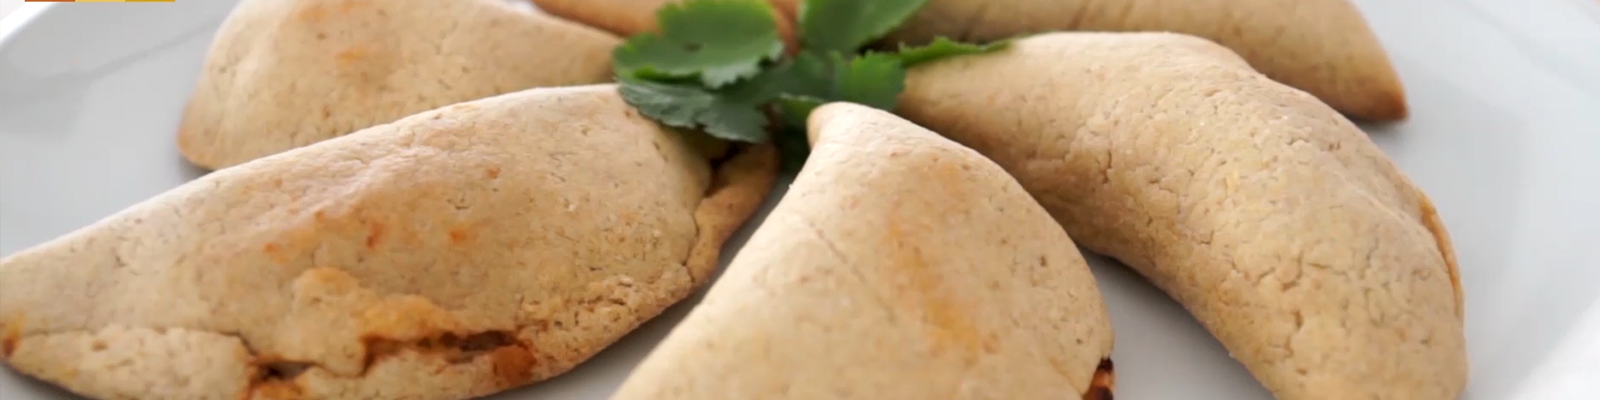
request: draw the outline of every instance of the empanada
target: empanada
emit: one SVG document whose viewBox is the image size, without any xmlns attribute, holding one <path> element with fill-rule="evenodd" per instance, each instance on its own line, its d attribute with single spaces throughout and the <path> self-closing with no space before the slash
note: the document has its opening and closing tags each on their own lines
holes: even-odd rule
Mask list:
<svg viewBox="0 0 1600 400">
<path fill-rule="evenodd" d="M 1358 9 L 1346 0 L 933 0 L 888 38 L 889 42 L 923 44 L 939 36 L 972 41 L 990 41 L 1022 35 L 1055 31 L 1154 31 L 1183 33 L 1207 38 L 1234 50 L 1256 69 L 1278 81 L 1311 93 L 1336 109 L 1362 119 L 1389 120 L 1405 118 L 1407 111 L 1404 90 L 1384 50 Z M 791 9 L 802 0 L 771 0 Z"/>
<path fill-rule="evenodd" d="M 564 373 L 709 280 L 725 240 L 760 205 L 776 174 L 776 151 L 754 146 L 714 168 L 690 141 L 637 114 L 609 85 L 536 89 L 453 105 L 209 174 L 63 237 L 0 260 L 0 357 L 15 369 L 94 398 L 129 400 L 293 399 L 308 400 L 375 399 L 450 400 L 476 397 Z"/>
<path fill-rule="evenodd" d="M 962 57 L 918 66 L 909 73 L 898 111 L 907 118 L 981 152 L 1008 170 L 1082 245 L 1127 263 L 1183 304 L 1279 399 L 1453 399 L 1463 390 L 1468 370 L 1463 338 L 1462 299 L 1457 269 L 1446 231 L 1429 199 L 1355 125 L 1313 97 L 1263 77 L 1230 51 L 1204 39 L 1178 34 L 1056 33 L 1024 39 L 995 54 Z"/>
<path fill-rule="evenodd" d="M 531 0 L 539 9 L 561 17 L 580 22 L 624 36 L 657 30 L 657 10 L 666 4 L 678 2 L 683 0 Z M 782 14 L 775 7 L 774 18 L 781 38 L 793 49 L 795 36 L 792 17 Z"/>
<path fill-rule="evenodd" d="M 1336 109 L 1362 119 L 1389 120 L 1405 118 L 1407 111 L 1404 90 L 1385 52 L 1357 8 L 1343 0 L 932 0 L 913 17 L 885 39 L 887 43 L 921 44 L 940 36 L 976 41 L 989 41 L 1021 35 L 1054 31 L 1167 31 L 1185 33 L 1212 39 L 1238 52 L 1255 67 L 1276 80 L 1312 93 Z M 650 21 L 657 6 L 671 0 L 532 0 L 553 13 L 582 22 L 602 26 L 622 35 L 637 33 L 641 24 L 615 21 Z M 769 0 L 781 10 L 793 14 L 802 0 Z"/>
<path fill-rule="evenodd" d="M 245 0 L 234 9 L 215 36 L 198 82 L 184 112 L 177 138 L 179 150 L 194 164 L 211 169 L 224 168 L 442 106 L 534 87 L 600 83 L 611 81 L 610 52 L 620 41 L 615 36 L 580 24 L 516 8 L 500 0 Z"/>
<path fill-rule="evenodd" d="M 980 155 L 888 113 L 853 104 L 837 103 L 819 108 L 809 119 L 814 151 L 788 191 L 704 299 L 634 371 L 612 400 L 870 399 L 875 400 L 1084 398 L 1110 400 L 1112 332 L 1106 308 L 1085 262 L 1063 229 L 1002 169 Z"/>
</svg>

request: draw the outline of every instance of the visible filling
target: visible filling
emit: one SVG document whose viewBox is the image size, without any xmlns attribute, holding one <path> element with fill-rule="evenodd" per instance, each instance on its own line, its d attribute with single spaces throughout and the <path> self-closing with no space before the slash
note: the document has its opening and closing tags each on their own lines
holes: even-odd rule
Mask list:
<svg viewBox="0 0 1600 400">
<path fill-rule="evenodd" d="M 1083 400 L 1113 400 L 1114 385 L 1114 367 L 1111 358 L 1104 358 L 1099 364 L 1092 378 L 1089 388 L 1083 396 Z"/>
<path fill-rule="evenodd" d="M 483 355 L 495 355 L 496 373 L 510 384 L 521 383 L 517 378 L 527 375 L 526 371 L 513 370 L 530 370 L 534 362 L 529 346 L 519 342 L 512 331 L 486 331 L 462 336 L 455 333 L 447 333 L 415 340 L 404 341 L 378 337 L 369 337 L 361 339 L 366 350 L 361 376 L 365 375 L 375 364 L 388 357 L 407 351 L 435 356 L 452 364 L 469 363 Z M 297 393 L 299 387 L 296 380 L 308 370 L 322 367 L 312 362 L 276 359 L 266 356 L 257 356 L 256 371 L 249 384 L 250 391 L 282 392 Z M 503 371 L 502 364 L 518 364 L 510 367 Z M 503 348 L 509 350 L 501 357 Z"/>
<path fill-rule="evenodd" d="M 292 381 L 314 365 L 310 363 L 290 361 L 270 361 L 260 363 L 255 367 L 257 368 L 255 380 L 263 383 Z"/>
<path fill-rule="evenodd" d="M 419 353 L 439 355 L 451 363 L 462 363 L 469 362 L 478 356 L 489 353 L 499 348 L 518 345 L 515 335 L 507 331 L 490 331 L 462 336 L 449 333 L 417 340 L 403 341 L 375 337 L 363 338 L 366 354 L 363 370 L 368 370 L 377 362 L 386 357 L 394 355 L 408 349 Z"/>
</svg>

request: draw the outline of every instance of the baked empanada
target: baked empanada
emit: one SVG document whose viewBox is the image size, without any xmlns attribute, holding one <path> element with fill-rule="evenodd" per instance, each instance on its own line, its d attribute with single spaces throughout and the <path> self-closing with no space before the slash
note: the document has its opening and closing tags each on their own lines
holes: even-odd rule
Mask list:
<svg viewBox="0 0 1600 400">
<path fill-rule="evenodd" d="M 885 112 L 853 104 L 837 103 L 818 108 L 809 118 L 814 151 L 788 191 L 704 299 L 634 371 L 612 398 L 618 400 L 872 399 L 1032 399 L 1061 398 L 1110 399 L 1112 332 L 1106 308 L 1085 262 L 1063 229 L 1002 169 L 975 152 Z"/>
<path fill-rule="evenodd" d="M 381 399 L 451 400 L 475 397 L 555 376 L 580 363 L 708 280 L 725 240 L 761 204 L 776 174 L 776 152 L 767 146 L 740 151 L 715 169 L 691 141 L 637 114 L 610 85 L 535 89 L 450 106 L 209 174 L 61 238 L 0 260 L 0 358 L 17 370 L 94 398 L 133 400 L 247 399 Z"/>
<path fill-rule="evenodd" d="M 1362 119 L 1391 120 L 1404 118 L 1408 112 L 1403 88 L 1385 52 L 1357 8 L 1343 0 L 930 0 L 917 14 L 886 38 L 887 43 L 922 44 L 940 36 L 973 41 L 989 41 L 1021 35 L 1054 31 L 1171 31 L 1209 38 L 1236 51 L 1255 68 L 1278 81 L 1308 91 L 1339 110 Z M 532 0 L 541 7 L 568 18 L 606 28 L 623 36 L 639 32 L 645 21 L 653 21 L 655 9 L 670 0 Z M 791 16 L 803 0 L 768 0 Z"/>
<path fill-rule="evenodd" d="M 580 22 L 624 36 L 657 30 L 657 11 L 666 4 L 679 2 L 683 0 L 529 0 L 540 9 L 557 16 Z M 782 14 L 775 7 L 774 18 L 781 38 L 793 49 L 795 36 L 792 17 Z"/>
<path fill-rule="evenodd" d="M 1209 39 L 1235 51 L 1256 69 L 1278 81 L 1311 93 L 1336 109 L 1362 119 L 1391 120 L 1404 118 L 1408 112 L 1403 88 L 1384 50 L 1358 9 L 1345 0 L 932 0 L 914 16 L 886 39 L 890 42 L 922 44 L 940 36 L 973 41 L 990 41 L 1022 35 L 1055 31 L 1151 31 L 1184 33 Z M 802 0 L 771 0 L 791 9 Z"/>
<path fill-rule="evenodd" d="M 602 83 L 611 81 L 610 52 L 621 41 L 609 33 L 547 15 L 520 10 L 500 0 L 245 0 L 233 10 L 214 38 L 198 82 L 184 112 L 176 141 L 182 154 L 194 164 L 211 169 L 224 168 L 442 106 L 535 87 Z"/>
<path fill-rule="evenodd" d="M 1446 231 L 1429 199 L 1356 126 L 1314 97 L 1263 77 L 1230 51 L 1204 39 L 1178 34 L 1057 33 L 1026 38 L 995 54 L 962 57 L 922 65 L 910 71 L 899 109 L 903 116 L 989 156 L 1014 176 L 1082 245 L 1125 262 L 1183 304 L 1279 399 L 1453 399 L 1462 391 L 1468 374 L 1458 271 Z"/>
</svg>

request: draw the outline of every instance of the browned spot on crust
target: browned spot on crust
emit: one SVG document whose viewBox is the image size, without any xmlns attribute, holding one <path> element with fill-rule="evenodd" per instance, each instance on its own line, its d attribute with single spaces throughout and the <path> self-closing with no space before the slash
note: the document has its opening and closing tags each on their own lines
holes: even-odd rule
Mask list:
<svg viewBox="0 0 1600 400">
<path fill-rule="evenodd" d="M 933 328 L 934 352 L 941 352 L 951 349 L 961 352 L 956 355 L 975 363 L 975 356 L 983 349 L 982 336 L 967 311 L 957 300 L 947 296 L 943 275 L 929 269 L 920 248 L 903 246 L 893 250 L 894 272 L 911 286 L 905 292 L 911 294 L 905 298 L 913 302 L 911 306 L 924 312 L 927 324 Z M 895 243 L 910 243 L 915 241 L 897 239 L 911 234 L 901 228 L 897 220 L 891 219 L 888 228 Z"/>
<path fill-rule="evenodd" d="M 334 57 L 335 61 L 341 66 L 349 66 L 358 63 L 367 58 L 368 52 L 359 47 L 349 47 L 335 54 Z"/>
<path fill-rule="evenodd" d="M 381 222 L 373 221 L 368 221 L 367 224 L 368 233 L 366 239 L 366 245 L 368 249 L 375 249 L 383 240 L 385 233 L 385 227 Z"/>
<path fill-rule="evenodd" d="M 0 337 L 0 357 L 9 357 L 16 349 L 20 341 L 22 334 L 22 319 L 19 315 L 11 321 L 6 327 L 5 332 Z"/>
<path fill-rule="evenodd" d="M 1366 102 L 1350 106 L 1350 112 L 1358 119 L 1378 121 L 1393 121 L 1407 119 L 1409 112 L 1405 91 L 1402 86 L 1395 84 L 1390 84 L 1370 88 L 1369 93 L 1364 96 Z"/>
<path fill-rule="evenodd" d="M 490 167 L 485 170 L 485 176 L 490 179 L 495 179 L 499 177 L 501 172 L 501 169 L 497 167 Z"/>
<path fill-rule="evenodd" d="M 1100 363 L 1096 370 L 1089 387 L 1083 397 L 1086 400 L 1113 400 L 1114 384 L 1114 365 L 1110 358 L 1104 358 Z"/>
<path fill-rule="evenodd" d="M 243 399 L 284 400 L 295 400 L 303 398 L 301 388 L 293 383 L 275 382 L 271 383 L 258 384 L 244 394 Z"/>
<path fill-rule="evenodd" d="M 362 337 L 362 341 L 365 352 L 363 360 L 363 371 L 370 370 L 372 366 L 386 358 L 398 352 L 402 347 L 400 342 L 388 339 L 372 337 Z"/>
<path fill-rule="evenodd" d="M 514 333 L 506 331 L 489 331 L 465 335 L 448 332 L 415 340 L 401 341 L 371 335 L 363 337 L 362 341 L 365 352 L 363 371 L 369 371 L 372 366 L 393 355 L 408 351 L 441 358 L 451 363 L 469 362 L 480 356 L 487 355 L 495 357 L 496 372 L 497 376 L 505 376 L 508 372 L 500 373 L 500 366 L 504 362 L 498 358 L 507 356 L 498 353 L 507 348 L 514 348 L 530 357 L 528 365 L 532 365 L 532 354 L 516 338 Z M 531 376 L 531 368 L 521 373 Z"/>
<path fill-rule="evenodd" d="M 244 394 L 244 398 L 252 398 L 276 400 L 302 399 L 302 389 L 297 380 L 300 375 L 311 368 L 314 364 L 283 360 L 270 357 L 262 357 L 256 359 L 251 367 L 254 372 L 248 388 Z"/>
<path fill-rule="evenodd" d="M 499 381 L 501 387 L 511 387 L 523 385 L 534 378 L 533 374 L 537 361 L 531 351 L 521 345 L 497 347 L 490 355 L 493 362 L 494 372 Z"/>
<path fill-rule="evenodd" d="M 453 228 L 448 233 L 451 243 L 457 245 L 461 245 L 468 242 L 472 239 L 472 235 L 470 231 L 464 228 Z"/>
<path fill-rule="evenodd" d="M 261 251 L 267 254 L 273 254 L 277 253 L 281 250 L 281 246 L 274 242 L 269 242 L 262 246 Z"/>
</svg>

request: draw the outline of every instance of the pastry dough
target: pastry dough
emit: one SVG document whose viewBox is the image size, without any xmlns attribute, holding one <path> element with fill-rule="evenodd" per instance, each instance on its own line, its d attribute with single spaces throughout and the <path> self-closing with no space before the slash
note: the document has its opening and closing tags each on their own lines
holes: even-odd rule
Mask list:
<svg viewBox="0 0 1600 400">
<path fill-rule="evenodd" d="M 1025 39 L 998 53 L 948 59 L 912 69 L 898 110 L 909 119 L 979 151 L 1006 168 L 1082 245 L 1125 262 L 1181 302 L 1279 399 L 1454 399 L 1463 390 L 1468 370 L 1462 328 L 1462 299 L 1457 269 L 1446 231 L 1428 198 L 1356 126 L 1313 97 L 1263 77 L 1229 50 L 1200 38 L 1176 34 L 1055 33 Z"/>
<path fill-rule="evenodd" d="M 12 368 L 90 397 L 109 400 L 362 399 L 456 400 L 476 397 L 555 376 L 572 368 L 710 279 L 725 239 L 761 204 L 776 174 L 776 152 L 767 146 L 739 152 L 716 171 L 682 135 L 662 129 L 627 106 L 610 85 L 529 90 L 446 107 L 209 174 L 73 233 L 0 260 L 0 355 Z"/>
<path fill-rule="evenodd" d="M 1358 9 L 1346 0 L 931 0 L 885 42 L 923 44 L 938 36 L 974 41 L 986 41 L 1052 31 L 1165 31 L 1185 33 L 1208 38 L 1235 50 L 1259 70 L 1276 80 L 1312 93 L 1336 109 L 1362 119 L 1391 120 L 1404 118 L 1408 112 L 1403 88 L 1385 52 Z M 650 26 L 656 8 L 670 0 L 532 0 L 541 7 L 568 18 L 604 28 L 628 36 Z M 770 0 L 777 8 L 792 16 L 802 0 Z"/>
<path fill-rule="evenodd" d="M 1049 31 L 1174 32 L 1204 37 L 1232 49 L 1262 73 L 1285 84 L 1310 92 L 1336 109 L 1362 119 L 1389 120 L 1405 118 L 1407 111 L 1404 90 L 1384 50 L 1358 9 L 1346 0 L 933 0 L 888 38 L 888 42 L 925 43 L 940 35 L 970 41 L 988 41 Z M 802 0 L 771 0 L 790 10 Z"/>
<path fill-rule="evenodd" d="M 637 33 L 657 31 L 657 11 L 661 6 L 683 0 L 531 0 L 537 7 L 551 14 L 597 27 L 622 36 L 630 36 Z M 775 10 L 774 18 L 781 38 L 788 44 L 788 48 L 792 50 L 796 48 L 794 41 L 795 37 L 792 18 Z"/>
<path fill-rule="evenodd" d="M 872 399 L 877 400 L 1068 398 L 1083 392 L 1085 399 L 1110 400 L 1112 332 L 1103 301 L 1081 255 L 1061 227 L 1002 169 L 980 155 L 885 112 L 844 102 L 819 107 L 809 118 L 814 151 L 789 190 L 703 300 L 625 381 L 612 400 Z"/>
<path fill-rule="evenodd" d="M 611 81 L 610 52 L 620 39 L 601 31 L 546 15 L 519 10 L 501 0 L 246 0 L 235 8 L 214 38 L 202 74 L 183 114 L 177 141 L 182 154 L 196 165 L 212 169 L 223 168 L 334 137 L 441 106 L 535 87 L 601 83 Z"/>
</svg>

